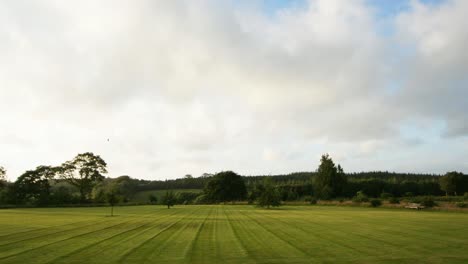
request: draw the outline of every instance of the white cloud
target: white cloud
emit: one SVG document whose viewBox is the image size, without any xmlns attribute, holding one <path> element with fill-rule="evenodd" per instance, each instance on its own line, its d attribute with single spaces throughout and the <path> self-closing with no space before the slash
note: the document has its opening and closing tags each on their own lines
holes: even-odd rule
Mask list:
<svg viewBox="0 0 468 264">
<path fill-rule="evenodd" d="M 403 48 L 414 50 L 403 62 L 401 69 L 405 74 L 402 90 L 397 99 L 406 112 L 421 116 L 442 120 L 446 122 L 447 127 L 445 136 L 466 136 L 468 132 L 468 127 L 464 124 L 468 123 L 467 113 L 468 109 L 468 56 L 464 50 L 468 42 L 468 23 L 465 17 L 468 6 L 466 1 L 455 0 L 436 6 L 427 6 L 417 2 L 413 2 L 413 9 L 409 12 L 400 15 L 397 20 L 398 35 Z"/>
<path fill-rule="evenodd" d="M 15 177 L 23 171 L 39 164 L 59 163 L 82 151 L 95 151 L 109 161 L 111 175 L 128 174 L 137 177 L 165 179 L 190 174 L 231 169 L 247 174 L 314 170 L 320 154 L 329 152 L 347 164 L 349 170 L 386 169 L 385 163 L 374 163 L 373 154 L 399 168 L 407 169 L 403 162 L 392 156 L 416 147 L 421 140 L 402 134 L 400 127 L 410 121 L 447 124 L 444 135 L 465 142 L 467 133 L 467 80 L 468 58 L 464 49 L 468 43 L 468 26 L 464 16 L 468 8 L 466 1 L 451 1 L 435 6 L 413 2 L 412 8 L 395 17 L 395 37 L 379 34 L 379 19 L 365 1 L 309 1 L 305 7 L 292 6 L 269 16 L 253 2 L 242 3 L 211 1 L 51 1 L 36 2 L 7 1 L 0 4 L 0 119 L 2 126 L 0 133 L 0 161 Z M 428 166 L 427 171 L 440 170 L 441 166 Z M 387 90 L 396 84 L 395 92 Z"/>
</svg>

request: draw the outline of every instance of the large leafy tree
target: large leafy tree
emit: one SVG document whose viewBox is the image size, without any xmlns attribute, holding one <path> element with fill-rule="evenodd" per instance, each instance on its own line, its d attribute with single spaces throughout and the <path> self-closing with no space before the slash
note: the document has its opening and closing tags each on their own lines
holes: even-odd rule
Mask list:
<svg viewBox="0 0 468 264">
<path fill-rule="evenodd" d="M 443 176 L 439 179 L 439 183 L 442 190 L 445 191 L 446 195 L 450 194 L 454 193 L 456 196 L 459 192 L 460 194 L 464 191 L 467 190 L 466 186 L 468 182 L 468 176 L 466 176 L 462 173 L 461 172 L 451 171 L 453 172 L 448 172 Z"/>
<path fill-rule="evenodd" d="M 57 168 L 49 166 L 38 166 L 35 170 L 31 170 L 27 171 L 20 176 L 16 181 L 14 185 L 18 201 L 21 202 L 29 202 L 35 204 L 47 204 L 49 198 L 50 192 L 50 185 L 49 181 L 55 177 L 57 170 Z"/>
<path fill-rule="evenodd" d="M 257 186 L 256 191 L 258 196 L 257 201 L 257 205 L 261 207 L 263 207 L 270 208 L 271 206 L 275 207 L 280 206 L 281 200 L 280 194 L 278 190 L 273 184 L 271 178 L 266 178 L 264 181 L 263 185 L 261 185 Z"/>
<path fill-rule="evenodd" d="M 333 198 L 343 194 L 344 188 L 347 182 L 346 176 L 342 168 L 339 164 L 336 166 L 331 157 L 327 154 L 322 155 L 320 163 L 315 180 L 314 187 L 315 194 L 318 198 L 327 199 Z"/>
<path fill-rule="evenodd" d="M 107 173 L 106 163 L 101 157 L 90 152 L 79 154 L 73 159 L 62 164 L 59 171 L 60 177 L 68 182 L 72 185 L 78 188 L 80 194 L 80 198 L 81 202 L 85 202 L 89 196 L 94 186 L 98 183 L 104 179 L 103 174 Z"/>
<path fill-rule="evenodd" d="M 246 187 L 244 181 L 241 176 L 231 171 L 224 171 L 216 174 L 207 184 L 204 191 L 208 198 L 210 200 L 214 202 L 221 202 L 236 201 L 241 200 L 246 198 L 247 192 Z"/>
</svg>

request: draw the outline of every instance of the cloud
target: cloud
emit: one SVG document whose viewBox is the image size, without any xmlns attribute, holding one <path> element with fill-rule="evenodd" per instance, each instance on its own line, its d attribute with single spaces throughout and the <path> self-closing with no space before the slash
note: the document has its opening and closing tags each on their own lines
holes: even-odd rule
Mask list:
<svg viewBox="0 0 468 264">
<path fill-rule="evenodd" d="M 468 102 L 468 87 L 468 55 L 463 50 L 468 42 L 468 24 L 464 17 L 468 8 L 468 2 L 457 0 L 434 6 L 423 4 L 417 1 L 413 2 L 411 11 L 399 15 L 396 21 L 398 32 L 399 42 L 403 49 L 411 50 L 407 56 L 402 58 L 403 83 L 399 94 L 396 99 L 406 111 L 423 117 L 444 120 L 446 124 L 445 137 L 466 136 L 468 132 L 467 122 Z"/>
<path fill-rule="evenodd" d="M 406 164 L 391 155 L 426 145 L 445 143 L 408 134 L 400 128 L 410 123 L 424 123 L 430 128 L 443 123 L 444 129 L 439 136 L 465 142 L 468 134 L 466 72 L 468 61 L 464 48 L 468 43 L 468 26 L 463 17 L 468 8 L 464 1 L 449 1 L 433 6 L 413 0 L 408 9 L 390 17 L 380 18 L 376 10 L 365 1 L 309 1 L 304 4 L 287 6 L 268 15 L 258 2 L 180 1 L 86 1 L 66 2 L 49 0 L 40 2 L 7 1 L 0 4 L 0 120 L 4 125 L 0 131 L 0 145 L 6 146 L 0 155 L 0 161 L 16 176 L 25 170 L 40 164 L 60 163 L 79 152 L 92 151 L 99 153 L 108 161 L 112 175 L 128 174 L 137 177 L 161 179 L 231 169 L 247 174 L 314 170 L 321 153 L 330 152 L 346 163 L 348 170 L 387 169 L 383 163 L 372 165 L 374 154 L 407 170 Z M 381 19 L 392 19 L 393 35 L 383 35 L 381 27 Z M 429 167 L 427 171 L 440 170 L 441 166 Z M 270 160 L 279 161 L 273 167 Z"/>
</svg>

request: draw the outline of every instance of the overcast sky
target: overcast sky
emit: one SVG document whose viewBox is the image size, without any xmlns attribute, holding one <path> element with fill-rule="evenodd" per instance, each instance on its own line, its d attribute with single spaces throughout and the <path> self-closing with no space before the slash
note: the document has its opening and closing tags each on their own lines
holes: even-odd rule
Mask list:
<svg viewBox="0 0 468 264">
<path fill-rule="evenodd" d="M 347 171 L 385 170 L 403 172 L 444 173 L 449 170 L 468 171 L 468 1 L 343 0 L 289 1 L 115 1 L 7 0 L 0 3 L 0 164 L 6 168 L 10 180 L 39 165 L 58 165 L 79 153 L 91 151 L 102 156 L 108 163 L 110 176 L 128 175 L 146 179 L 168 179 L 190 174 L 198 176 L 205 172 L 232 170 L 244 175 L 285 173 L 316 170 L 322 153 L 327 153 Z"/>
</svg>

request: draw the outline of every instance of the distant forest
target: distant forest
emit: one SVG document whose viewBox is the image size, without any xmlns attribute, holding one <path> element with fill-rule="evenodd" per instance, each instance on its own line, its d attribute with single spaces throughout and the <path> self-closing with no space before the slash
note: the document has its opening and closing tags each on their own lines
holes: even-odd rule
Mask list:
<svg viewBox="0 0 468 264">
<path fill-rule="evenodd" d="M 348 181 L 342 195 L 347 198 L 352 197 L 360 190 L 372 197 L 379 197 L 382 192 L 390 193 L 391 195 L 399 197 L 409 193 L 413 195 L 435 195 L 433 196 L 445 195 L 445 192 L 441 190 L 439 183 L 439 178 L 443 175 L 433 174 L 418 174 L 374 171 L 373 172 L 346 173 Z M 270 177 L 272 181 L 279 188 L 283 200 L 296 200 L 303 196 L 314 196 L 313 182 L 317 172 L 294 172 L 296 173 L 273 175 L 242 176 L 249 191 L 258 183 L 263 182 L 265 178 Z M 199 177 L 195 177 L 187 176 L 183 178 L 172 180 L 160 181 L 138 180 L 137 187 L 138 191 L 151 190 L 182 189 L 203 189 L 212 176 L 212 174 L 205 174 Z M 468 188 L 460 191 L 462 195 Z"/>
</svg>

